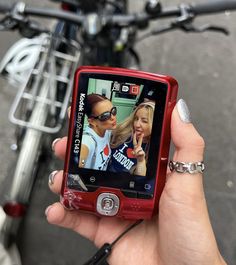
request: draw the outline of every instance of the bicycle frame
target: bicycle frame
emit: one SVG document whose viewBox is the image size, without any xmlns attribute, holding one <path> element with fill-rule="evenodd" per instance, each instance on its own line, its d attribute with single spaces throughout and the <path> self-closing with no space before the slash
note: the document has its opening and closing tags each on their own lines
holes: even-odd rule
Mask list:
<svg viewBox="0 0 236 265">
<path fill-rule="evenodd" d="M 8 70 L 8 77 L 12 82 L 20 84 L 20 87 L 14 101 L 9 114 L 10 121 L 18 126 L 25 129 L 22 139 L 20 141 L 20 149 L 10 189 L 5 196 L 5 203 L 3 207 L 7 215 L 2 226 L 1 233 L 2 240 L 5 245 L 9 244 L 9 238 L 17 232 L 18 222 L 19 217 L 23 217 L 28 204 L 33 185 L 35 181 L 33 172 L 40 154 L 45 134 L 54 134 L 60 131 L 67 112 L 73 81 L 73 74 L 77 67 L 80 56 L 80 47 L 76 42 L 63 39 L 63 43 L 69 46 L 66 54 L 56 50 L 54 45 L 55 37 L 51 35 L 39 36 L 40 40 L 34 39 L 30 41 L 22 40 L 18 43 L 16 43 L 14 48 L 7 54 L 1 66 L 2 71 Z M 37 56 L 31 65 L 29 69 L 22 69 L 24 73 L 15 76 L 14 73 L 17 62 L 21 57 L 18 52 L 18 59 L 14 52 L 21 48 L 23 58 L 25 55 L 23 45 L 26 50 L 29 45 L 29 41 L 31 45 L 37 43 L 37 47 L 34 47 L 31 52 L 36 52 Z M 64 86 L 64 96 L 62 100 L 57 99 L 57 88 L 61 82 Z M 22 104 L 26 110 L 27 114 L 22 117 L 21 108 Z M 57 123 L 52 124 L 56 119 Z M 11 64 L 15 66 L 11 68 Z"/>
</svg>

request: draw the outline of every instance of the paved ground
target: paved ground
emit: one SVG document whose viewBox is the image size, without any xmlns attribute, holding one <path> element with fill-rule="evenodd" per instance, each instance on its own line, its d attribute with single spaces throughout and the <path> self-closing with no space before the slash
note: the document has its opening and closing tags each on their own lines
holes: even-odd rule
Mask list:
<svg viewBox="0 0 236 265">
<path fill-rule="evenodd" d="M 205 160 L 207 167 L 204 184 L 212 223 L 221 252 L 230 265 L 236 265 L 236 177 L 235 173 L 236 151 L 236 127 L 235 123 L 236 111 L 236 93 L 235 89 L 236 77 L 235 73 L 236 65 L 236 14 L 228 14 L 200 18 L 195 22 L 198 26 L 209 22 L 225 26 L 230 30 L 231 36 L 226 36 L 215 33 L 193 34 L 185 34 L 181 32 L 175 32 L 158 37 L 153 37 L 137 45 L 137 49 L 141 55 L 144 70 L 172 75 L 178 80 L 180 89 L 179 97 L 184 98 L 189 105 L 194 123 L 206 140 L 206 151 Z M 83 262 L 94 249 L 90 243 L 69 231 L 51 226 L 46 223 L 44 215 L 44 210 L 48 204 L 56 199 L 47 189 L 47 178 L 49 173 L 56 168 L 63 168 L 61 164 L 53 160 L 47 172 L 42 172 L 37 184 L 37 191 L 33 198 L 33 205 L 28 214 L 20 241 L 24 265 L 71 264 L 83 264 Z M 1 148 L 0 157 L 1 164 L 0 169 L 0 180 L 7 176 L 7 169 L 13 156 L 8 146 L 13 142 L 13 128 L 7 120 L 6 114 L 15 91 L 5 86 L 5 82 L 1 79 L 0 108 L 0 144 Z M 1 43 L 0 56 L 2 56 L 15 37 L 10 34 L 1 34 Z M 160 23 L 153 23 L 151 27 L 159 27 Z M 173 0 L 167 2 L 176 3 L 181 1 Z"/>
</svg>

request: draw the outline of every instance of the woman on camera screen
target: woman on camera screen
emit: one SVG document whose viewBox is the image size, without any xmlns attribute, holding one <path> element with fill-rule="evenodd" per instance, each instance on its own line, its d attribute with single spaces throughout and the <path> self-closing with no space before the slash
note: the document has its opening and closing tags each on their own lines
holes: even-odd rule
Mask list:
<svg viewBox="0 0 236 265">
<path fill-rule="evenodd" d="M 83 133 L 81 149 L 79 163 L 79 167 L 93 169 L 102 170 L 106 170 L 108 162 L 110 158 L 111 154 L 110 144 L 111 130 L 114 130 L 116 127 L 116 116 L 117 112 L 116 107 L 114 107 L 109 99 L 101 95 L 97 94 L 91 94 L 87 96 L 87 103 L 85 113 L 87 116 L 89 125 L 85 129 Z"/>
<path fill-rule="evenodd" d="M 148 158 L 149 143 L 151 134 L 155 105 L 154 101 L 147 101 L 138 105 L 134 112 L 113 130 L 110 144 L 112 151 L 111 159 L 108 166 L 108 171 L 117 172 L 128 172 L 135 175 L 146 176 L 146 165 Z"/>
</svg>

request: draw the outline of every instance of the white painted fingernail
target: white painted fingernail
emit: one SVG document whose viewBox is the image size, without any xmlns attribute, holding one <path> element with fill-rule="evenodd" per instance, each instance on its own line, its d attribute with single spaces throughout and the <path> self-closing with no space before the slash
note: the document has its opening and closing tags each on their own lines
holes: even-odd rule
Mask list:
<svg viewBox="0 0 236 265">
<path fill-rule="evenodd" d="M 180 99 L 177 103 L 177 109 L 181 120 L 185 123 L 191 123 L 191 117 L 189 109 L 186 103 L 183 99 Z"/>
<path fill-rule="evenodd" d="M 51 205 L 47 207 L 45 211 L 45 215 L 47 216 L 49 212 L 49 210 L 54 206 Z"/>
<path fill-rule="evenodd" d="M 70 118 L 71 111 L 71 107 L 72 106 L 68 107 L 67 112 L 68 117 Z"/>
<path fill-rule="evenodd" d="M 55 175 L 59 172 L 56 170 L 54 171 L 49 175 L 49 179 L 48 182 L 50 186 L 54 184 L 54 181 Z"/>
<path fill-rule="evenodd" d="M 58 141 L 62 139 L 61 138 L 57 138 L 52 142 L 52 146 L 51 147 L 54 152 L 55 150 L 55 146 Z"/>
</svg>

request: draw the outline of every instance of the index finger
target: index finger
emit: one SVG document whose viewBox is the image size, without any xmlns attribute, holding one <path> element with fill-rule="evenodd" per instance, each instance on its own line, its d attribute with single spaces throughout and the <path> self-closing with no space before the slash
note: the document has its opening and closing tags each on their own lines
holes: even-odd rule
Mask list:
<svg viewBox="0 0 236 265">
<path fill-rule="evenodd" d="M 134 147 L 138 145 L 137 144 L 136 133 L 134 131 L 133 138 L 133 145 Z"/>
<path fill-rule="evenodd" d="M 90 214 L 86 213 L 82 213 L 77 211 L 69 211 L 64 208 L 61 203 L 58 202 L 51 205 L 46 209 L 46 213 L 47 219 L 49 223 L 53 224 L 74 230 L 76 232 L 92 241 L 94 241 L 95 235 L 96 235 L 98 226 L 99 218 Z"/>
</svg>

